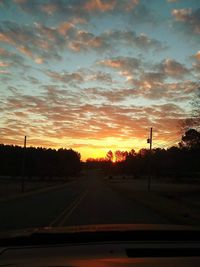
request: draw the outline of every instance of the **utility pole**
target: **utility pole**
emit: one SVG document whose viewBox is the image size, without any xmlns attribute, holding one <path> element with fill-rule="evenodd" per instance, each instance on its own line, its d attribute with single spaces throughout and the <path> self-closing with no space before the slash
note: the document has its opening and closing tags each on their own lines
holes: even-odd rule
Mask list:
<svg viewBox="0 0 200 267">
<path fill-rule="evenodd" d="M 150 163 L 151 158 L 152 146 L 152 141 L 153 137 L 152 139 L 153 128 L 151 126 L 150 131 L 150 136 L 147 140 L 147 143 L 149 143 L 150 147 L 149 163 L 149 169 L 148 184 L 148 192 L 150 192 L 151 184 L 151 176 L 150 171 L 151 161 Z"/>
<path fill-rule="evenodd" d="M 22 163 L 22 179 L 21 188 L 21 192 L 24 193 L 25 185 L 25 176 L 24 178 L 25 174 L 25 165 L 26 151 L 26 144 L 27 138 L 25 135 L 24 140 L 24 144 Z"/>
<path fill-rule="evenodd" d="M 152 146 L 152 126 L 150 129 L 150 152 L 151 154 Z"/>
</svg>

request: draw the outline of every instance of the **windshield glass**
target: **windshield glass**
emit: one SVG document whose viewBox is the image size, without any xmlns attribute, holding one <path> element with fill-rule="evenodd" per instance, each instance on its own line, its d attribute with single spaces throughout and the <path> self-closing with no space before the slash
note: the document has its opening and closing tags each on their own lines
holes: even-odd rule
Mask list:
<svg viewBox="0 0 200 267">
<path fill-rule="evenodd" d="M 0 231 L 42 227 L 133 224 L 142 225 L 199 225 L 200 221 L 200 82 L 200 2 L 196 0 L 107 0 L 35 0 L 0 0 L 0 132 Z"/>
</svg>

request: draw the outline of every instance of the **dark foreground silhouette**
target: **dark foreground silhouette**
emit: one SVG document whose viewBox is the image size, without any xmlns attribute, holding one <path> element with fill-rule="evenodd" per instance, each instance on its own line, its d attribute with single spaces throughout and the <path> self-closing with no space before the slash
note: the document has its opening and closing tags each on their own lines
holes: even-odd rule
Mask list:
<svg viewBox="0 0 200 267">
<path fill-rule="evenodd" d="M 156 148 L 151 151 L 147 149 L 141 149 L 137 154 L 134 149 L 129 152 L 125 151 L 117 151 L 114 153 L 111 151 L 108 152 L 106 158 L 96 159 L 88 159 L 86 163 L 86 168 L 102 168 L 109 176 L 112 180 L 112 175 L 119 174 L 125 174 L 130 175 L 134 178 L 139 178 L 143 176 L 151 175 L 155 177 L 171 177 L 180 180 L 180 178 L 199 178 L 200 181 L 200 132 L 193 129 L 190 129 L 183 135 L 180 143 L 176 146 L 166 149 Z M 112 160 L 115 155 L 116 162 L 113 163 Z"/>
<path fill-rule="evenodd" d="M 28 148 L 23 148 L 19 146 L 15 146 L 5 145 L 1 144 L 0 147 L 0 175 L 11 176 L 33 176 L 46 177 L 44 176 L 53 177 L 66 177 L 71 175 L 75 175 L 79 172 L 81 167 L 80 154 L 71 149 L 61 149 L 57 150 L 53 149 L 37 148 L 32 147 Z"/>
</svg>

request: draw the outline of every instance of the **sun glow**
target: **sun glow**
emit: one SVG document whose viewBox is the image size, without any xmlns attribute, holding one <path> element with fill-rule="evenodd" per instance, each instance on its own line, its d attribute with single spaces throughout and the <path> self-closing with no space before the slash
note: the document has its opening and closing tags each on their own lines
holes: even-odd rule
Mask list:
<svg viewBox="0 0 200 267">
<path fill-rule="evenodd" d="M 131 138 L 127 135 L 127 139 L 116 138 L 112 137 L 98 140 L 93 139 L 89 140 L 81 140 L 77 139 L 75 140 L 68 138 L 45 138 L 35 139 L 30 137 L 32 136 L 27 135 L 27 146 L 40 147 L 56 149 L 62 148 L 73 149 L 81 154 L 81 160 L 85 161 L 89 158 L 97 159 L 101 159 L 106 158 L 108 151 L 112 151 L 113 154 L 117 151 L 125 151 L 129 152 L 133 149 L 137 152 L 142 148 L 149 148 L 149 144 L 147 144 L 148 132 L 147 130 L 146 136 L 147 138 L 142 137 L 140 138 Z M 179 139 L 177 137 L 172 140 L 170 136 L 163 136 L 163 138 L 158 138 L 158 136 L 153 136 L 153 147 L 166 147 L 174 145 L 178 143 Z M 13 139 L 8 139 L 2 140 L 4 144 L 9 144 L 23 146 L 23 136 L 17 138 Z M 111 162 L 115 163 L 116 161 L 114 155 Z"/>
</svg>

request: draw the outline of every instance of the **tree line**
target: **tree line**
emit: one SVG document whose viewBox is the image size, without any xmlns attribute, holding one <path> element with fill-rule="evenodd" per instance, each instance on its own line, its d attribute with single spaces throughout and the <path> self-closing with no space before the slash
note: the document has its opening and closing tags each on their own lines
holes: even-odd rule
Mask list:
<svg viewBox="0 0 200 267">
<path fill-rule="evenodd" d="M 135 178 L 151 174 L 156 177 L 175 177 L 177 178 L 187 176 L 195 177 L 200 176 L 200 132 L 194 129 L 188 129 L 183 136 L 179 144 L 168 149 L 156 148 L 151 151 L 143 148 L 136 153 L 134 149 L 130 151 L 122 151 L 118 150 L 114 152 L 110 151 L 109 150 L 105 158 L 95 159 L 88 159 L 84 166 L 88 168 L 100 168 L 109 174 L 128 174 Z M 80 172 L 82 164 L 80 158 L 80 154 L 72 149 L 56 149 L 37 148 L 31 147 L 25 148 L 18 146 L 6 145 L 0 144 L 0 175 L 3 176 L 50 177 L 66 177 L 78 174 Z"/>
<path fill-rule="evenodd" d="M 0 175 L 5 176 L 10 176 L 45 177 L 66 177 L 70 176 L 75 175 L 80 171 L 81 167 L 80 154 L 72 149 L 64 149 L 62 148 L 57 150 L 53 149 L 39 148 L 31 147 L 25 148 L 18 146 L 0 144 Z"/>
<path fill-rule="evenodd" d="M 200 177 L 200 132 L 194 129 L 188 129 L 182 137 L 180 142 L 177 146 L 173 146 L 167 149 L 157 148 L 151 150 L 147 149 L 141 149 L 136 153 L 134 149 L 128 152 L 126 151 L 119 151 L 115 152 L 109 151 L 104 159 L 89 159 L 87 162 L 88 166 L 97 168 L 98 167 L 103 168 L 107 174 L 125 174 L 130 175 L 134 178 L 138 178 L 144 176 L 151 175 L 155 177 L 173 177 L 178 179 L 181 178 L 196 177 L 194 178 Z M 115 157 L 115 162 L 112 162 L 114 155 Z"/>
</svg>

